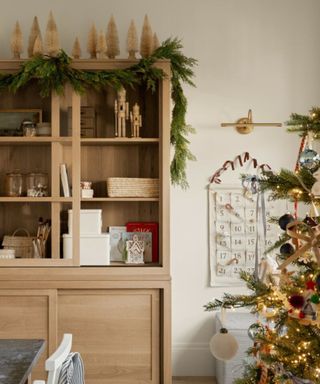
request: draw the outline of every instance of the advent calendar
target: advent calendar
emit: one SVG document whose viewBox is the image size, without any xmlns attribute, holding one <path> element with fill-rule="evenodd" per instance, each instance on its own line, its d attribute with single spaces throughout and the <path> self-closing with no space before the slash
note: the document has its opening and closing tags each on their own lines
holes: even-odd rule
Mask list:
<svg viewBox="0 0 320 384">
<path fill-rule="evenodd" d="M 220 187 L 212 184 L 209 188 L 209 221 L 211 286 L 221 286 L 233 284 L 239 285 L 243 284 L 239 277 L 239 272 L 242 270 L 253 273 L 255 269 L 256 255 L 259 263 L 264 254 L 265 250 L 274 244 L 279 238 L 281 231 L 278 225 L 269 222 L 269 218 L 279 216 L 285 209 L 285 203 L 271 200 L 267 196 L 263 196 L 256 194 L 245 194 L 243 188 L 237 187 Z"/>
</svg>

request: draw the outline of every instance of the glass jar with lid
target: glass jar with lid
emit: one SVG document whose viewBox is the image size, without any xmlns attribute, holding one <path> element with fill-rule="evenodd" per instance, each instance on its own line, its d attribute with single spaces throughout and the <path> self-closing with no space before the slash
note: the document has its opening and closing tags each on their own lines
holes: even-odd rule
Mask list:
<svg viewBox="0 0 320 384">
<path fill-rule="evenodd" d="M 21 172 L 17 170 L 6 174 L 5 183 L 5 190 L 6 196 L 13 197 L 19 197 L 23 195 L 23 176 Z"/>
<path fill-rule="evenodd" d="M 32 197 L 44 197 L 48 196 L 48 173 L 38 172 L 27 173 L 26 178 L 27 196 Z"/>
</svg>

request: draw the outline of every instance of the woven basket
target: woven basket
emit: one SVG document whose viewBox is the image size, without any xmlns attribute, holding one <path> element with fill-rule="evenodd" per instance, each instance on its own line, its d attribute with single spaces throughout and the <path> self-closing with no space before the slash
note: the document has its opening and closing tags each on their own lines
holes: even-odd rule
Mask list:
<svg viewBox="0 0 320 384">
<path fill-rule="evenodd" d="M 140 197 L 155 198 L 159 197 L 159 179 L 149 178 L 123 178 L 111 177 L 107 179 L 107 193 L 109 197 Z"/>
<path fill-rule="evenodd" d="M 18 228 L 20 229 L 15 230 L 11 236 L 9 235 L 5 235 L 3 239 L 2 246 L 6 249 L 14 249 L 15 251 L 15 257 L 18 258 L 32 258 L 33 256 L 33 247 L 32 242 L 34 238 L 30 236 L 30 234 L 27 230 L 23 228 Z M 16 236 L 18 232 L 20 232 L 22 231 L 28 236 Z"/>
</svg>

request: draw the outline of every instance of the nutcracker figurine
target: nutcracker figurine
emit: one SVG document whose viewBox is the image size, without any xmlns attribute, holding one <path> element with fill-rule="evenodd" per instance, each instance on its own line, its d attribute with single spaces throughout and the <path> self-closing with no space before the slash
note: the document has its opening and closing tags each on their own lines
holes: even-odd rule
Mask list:
<svg viewBox="0 0 320 384">
<path fill-rule="evenodd" d="M 142 125 L 142 117 L 140 114 L 140 108 L 138 104 L 136 102 L 133 107 L 132 112 L 130 112 L 131 132 L 131 136 L 134 137 L 140 137 L 140 128 Z"/>
<path fill-rule="evenodd" d="M 118 137 L 126 137 L 126 122 L 129 118 L 129 104 L 126 100 L 126 91 L 122 86 L 121 88 L 117 94 L 117 98 L 115 101 L 114 107 L 115 115 L 115 136 Z"/>
</svg>

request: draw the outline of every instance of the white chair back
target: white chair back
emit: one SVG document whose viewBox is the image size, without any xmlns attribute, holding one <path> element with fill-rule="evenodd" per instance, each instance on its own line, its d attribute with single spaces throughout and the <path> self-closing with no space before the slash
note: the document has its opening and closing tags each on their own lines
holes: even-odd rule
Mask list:
<svg viewBox="0 0 320 384">
<path fill-rule="evenodd" d="M 45 368 L 48 373 L 48 378 L 46 384 L 57 384 L 58 382 L 59 376 L 61 369 L 63 363 L 66 359 L 71 350 L 72 344 L 72 334 L 64 334 L 62 341 L 57 350 L 46 360 L 45 364 Z M 34 381 L 33 384 L 45 384 L 45 381 Z"/>
</svg>

